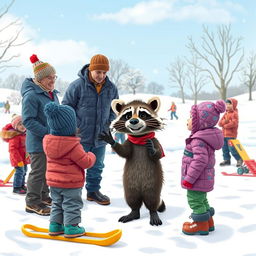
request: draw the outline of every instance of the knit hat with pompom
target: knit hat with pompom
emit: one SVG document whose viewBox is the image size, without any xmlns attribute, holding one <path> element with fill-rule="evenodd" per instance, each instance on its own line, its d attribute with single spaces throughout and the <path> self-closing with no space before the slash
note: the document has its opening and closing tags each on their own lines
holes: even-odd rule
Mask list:
<svg viewBox="0 0 256 256">
<path fill-rule="evenodd" d="M 22 117 L 20 115 L 14 114 L 13 113 L 11 123 L 13 128 L 16 130 L 19 123 L 22 122 Z"/>
<path fill-rule="evenodd" d="M 211 102 L 203 102 L 197 105 L 193 105 L 191 108 L 192 124 L 192 133 L 194 133 L 198 131 L 198 130 L 202 130 L 208 128 L 213 128 L 218 122 L 220 117 L 220 113 L 221 113 L 225 112 L 226 108 L 226 104 L 223 100 L 219 100 L 215 103 Z"/>
<path fill-rule="evenodd" d="M 76 120 L 76 116 L 75 112 L 72 107 L 71 107 L 67 105 L 59 105 L 54 102 L 50 102 L 45 106 L 44 111 L 45 114 L 47 118 L 47 122 L 49 127 L 50 127 L 50 134 L 58 136 L 71 136 L 76 134 L 77 123 Z"/>
<path fill-rule="evenodd" d="M 33 64 L 33 68 L 35 79 L 39 82 L 44 78 L 48 76 L 55 75 L 56 73 L 56 72 L 53 66 L 52 66 L 48 63 L 40 61 L 37 56 L 38 55 L 33 54 L 30 58 L 31 63 Z"/>
</svg>

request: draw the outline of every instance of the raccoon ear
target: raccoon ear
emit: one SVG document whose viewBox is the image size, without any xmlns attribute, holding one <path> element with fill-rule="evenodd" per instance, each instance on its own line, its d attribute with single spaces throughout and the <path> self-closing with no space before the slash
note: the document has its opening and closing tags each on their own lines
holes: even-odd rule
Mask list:
<svg viewBox="0 0 256 256">
<path fill-rule="evenodd" d="M 160 103 L 160 98 L 158 97 L 151 97 L 153 98 L 149 99 L 147 104 L 151 106 L 152 109 L 156 112 L 158 112 L 159 109 L 161 104 Z"/>
<path fill-rule="evenodd" d="M 120 112 L 122 108 L 125 103 L 123 100 L 118 99 L 114 99 L 113 101 L 112 99 L 111 105 L 112 109 L 117 116 Z"/>
</svg>

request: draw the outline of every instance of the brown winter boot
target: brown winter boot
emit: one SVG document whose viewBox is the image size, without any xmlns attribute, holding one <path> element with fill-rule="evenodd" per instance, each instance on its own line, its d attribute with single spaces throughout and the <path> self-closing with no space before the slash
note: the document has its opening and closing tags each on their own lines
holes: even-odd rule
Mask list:
<svg viewBox="0 0 256 256">
<path fill-rule="evenodd" d="M 200 222 L 195 221 L 193 222 L 185 222 L 183 225 L 182 231 L 184 234 L 191 235 L 199 234 L 202 235 L 208 235 L 209 233 L 209 223 L 208 221 L 204 221 Z"/>
<path fill-rule="evenodd" d="M 213 217 L 212 217 L 215 213 L 215 211 L 213 207 L 210 207 L 208 211 L 210 215 L 210 217 L 208 221 L 209 225 L 209 232 L 216 230 L 215 229 Z"/>
<path fill-rule="evenodd" d="M 213 217 L 210 217 L 209 221 L 208 219 L 209 228 L 209 232 L 216 230 L 215 229 Z"/>
</svg>

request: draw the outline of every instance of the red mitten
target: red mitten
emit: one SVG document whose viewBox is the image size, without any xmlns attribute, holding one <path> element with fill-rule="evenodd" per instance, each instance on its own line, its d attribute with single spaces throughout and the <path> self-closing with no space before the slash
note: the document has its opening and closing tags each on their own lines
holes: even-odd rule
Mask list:
<svg viewBox="0 0 256 256">
<path fill-rule="evenodd" d="M 194 186 L 192 184 L 185 180 L 183 180 L 182 183 L 182 185 L 189 189 L 190 189 Z"/>
</svg>

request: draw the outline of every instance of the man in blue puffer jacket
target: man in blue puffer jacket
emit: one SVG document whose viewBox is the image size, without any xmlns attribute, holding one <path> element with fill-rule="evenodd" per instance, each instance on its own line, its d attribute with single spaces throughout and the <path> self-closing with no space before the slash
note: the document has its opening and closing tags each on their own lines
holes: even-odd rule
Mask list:
<svg viewBox="0 0 256 256">
<path fill-rule="evenodd" d="M 77 118 L 77 123 L 81 136 L 81 142 L 86 152 L 93 152 L 96 156 L 96 162 L 94 166 L 87 170 L 86 178 L 87 200 L 96 202 L 102 205 L 106 205 L 110 204 L 110 200 L 108 196 L 104 195 L 100 192 L 100 184 L 102 177 L 101 175 L 104 167 L 104 163 L 106 143 L 102 140 L 98 140 L 98 135 L 109 129 L 110 122 L 115 119 L 115 115 L 111 108 L 111 103 L 113 99 L 119 98 L 117 87 L 111 82 L 107 76 L 107 72 L 109 69 L 109 62 L 106 56 L 99 54 L 92 57 L 89 64 L 85 65 L 78 73 L 79 78 L 70 84 L 64 96 L 62 103 L 71 106 L 75 110 Z"/>
</svg>

